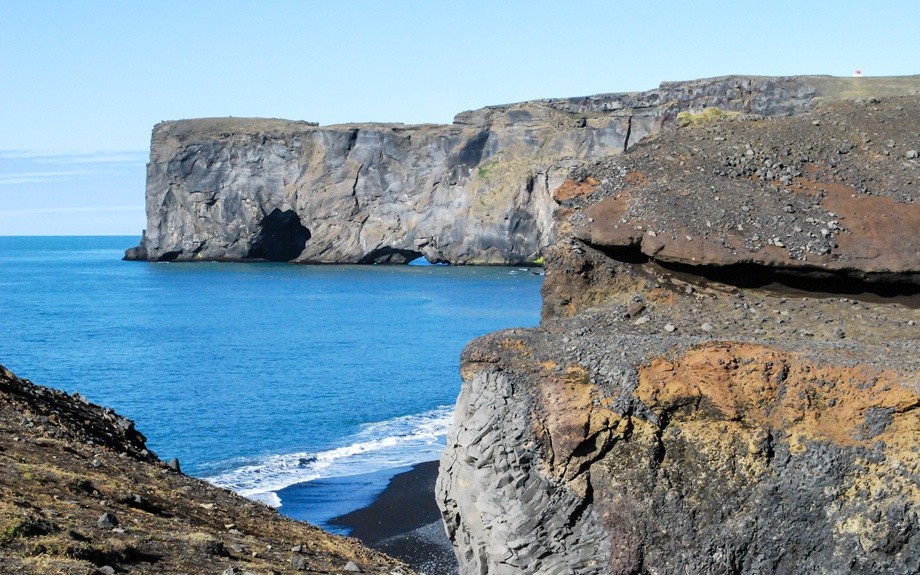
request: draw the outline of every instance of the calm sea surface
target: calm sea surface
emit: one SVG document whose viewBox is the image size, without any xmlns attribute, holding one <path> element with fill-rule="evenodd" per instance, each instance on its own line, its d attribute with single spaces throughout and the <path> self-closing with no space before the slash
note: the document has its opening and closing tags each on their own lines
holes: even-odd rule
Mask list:
<svg viewBox="0 0 920 575">
<path fill-rule="evenodd" d="M 0 237 L 0 362 L 19 375 L 40 384 L 82 394 L 135 420 L 160 458 L 179 457 L 184 471 L 281 508 L 282 512 L 323 524 L 329 518 L 365 504 L 397 469 L 439 456 L 460 384 L 458 366 L 460 350 L 472 338 L 501 328 L 537 325 L 539 318 L 541 277 L 520 269 L 431 266 L 303 266 L 283 264 L 145 263 L 120 261 L 124 249 L 137 243 L 135 237 Z"/>
</svg>

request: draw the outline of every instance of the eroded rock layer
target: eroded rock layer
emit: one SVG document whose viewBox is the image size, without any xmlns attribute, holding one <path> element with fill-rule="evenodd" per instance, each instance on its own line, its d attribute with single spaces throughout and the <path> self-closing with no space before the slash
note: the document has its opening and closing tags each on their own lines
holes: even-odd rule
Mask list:
<svg viewBox="0 0 920 575">
<path fill-rule="evenodd" d="M 920 99 L 914 96 L 818 101 L 807 113 L 769 120 L 724 114 L 684 115 L 679 129 L 645 140 L 621 156 L 575 168 L 570 179 L 554 191 L 558 240 L 546 253 L 543 320 L 540 328 L 503 331 L 471 342 L 462 357 L 463 386 L 439 477 L 438 498 L 464 574 L 582 573 L 628 575 L 650 574 L 915 573 L 920 569 L 920 259 L 915 208 L 920 202 Z"/>
<path fill-rule="evenodd" d="M 920 246 L 920 202 L 914 203 L 920 165 L 920 100 L 912 96 L 885 100 L 821 102 L 811 113 L 752 121 L 709 121 L 692 130 L 661 134 L 654 143 L 607 167 L 595 166 L 606 175 L 582 217 L 576 217 L 576 236 L 604 250 L 623 250 L 660 261 L 690 265 L 728 266 L 746 264 L 779 269 L 843 272 L 862 279 L 885 273 L 883 280 L 906 280 L 915 272 Z"/>
<path fill-rule="evenodd" d="M 536 101 L 458 113 L 453 125 L 362 124 L 321 127 L 311 123 L 279 120 L 223 118 L 165 122 L 154 127 L 146 191 L 147 226 L 139 246 L 128 251 L 125 258 L 160 261 L 231 260 L 265 260 L 316 263 L 402 263 L 423 255 L 429 260 L 465 264 L 500 264 L 528 262 L 538 257 L 555 236 L 552 212 L 556 204 L 552 195 L 577 161 L 616 155 L 648 136 L 676 124 L 679 113 L 713 108 L 752 117 L 784 115 L 809 109 L 817 97 L 864 90 L 906 92 L 912 85 L 902 79 L 878 79 L 726 77 L 700 81 L 665 83 L 650 92 Z"/>
</svg>

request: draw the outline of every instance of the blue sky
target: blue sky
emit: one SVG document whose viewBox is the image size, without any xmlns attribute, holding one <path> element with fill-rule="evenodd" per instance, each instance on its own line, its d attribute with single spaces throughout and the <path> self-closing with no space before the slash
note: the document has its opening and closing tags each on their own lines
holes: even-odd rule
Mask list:
<svg viewBox="0 0 920 575">
<path fill-rule="evenodd" d="M 355 121 L 450 122 L 455 113 L 488 105 L 540 98 L 650 89 L 665 81 L 739 73 L 765 75 L 810 74 L 850 75 L 858 67 L 867 75 L 920 74 L 920 11 L 916 1 L 836 1 L 738 3 L 725 1 L 669 2 L 662 1 L 508 2 L 371 1 L 147 2 L 0 0 L 0 235 L 139 234 L 143 226 L 144 167 L 151 127 L 161 120 L 207 116 L 263 116 L 316 121 L 325 124 Z"/>
</svg>

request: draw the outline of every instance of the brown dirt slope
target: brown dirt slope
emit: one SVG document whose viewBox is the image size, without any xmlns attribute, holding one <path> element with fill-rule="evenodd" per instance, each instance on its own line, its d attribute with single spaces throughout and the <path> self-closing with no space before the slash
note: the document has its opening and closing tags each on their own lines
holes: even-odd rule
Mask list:
<svg viewBox="0 0 920 575">
<path fill-rule="evenodd" d="M 368 573 L 411 573 L 405 566 L 350 539 L 333 536 L 307 524 L 284 518 L 272 509 L 172 470 L 144 447 L 145 438 L 134 429 L 133 423 L 109 410 L 89 403 L 84 398 L 31 384 L 0 366 L 0 573 L 89 575 L 99 573 L 194 573 L 223 574 L 342 573 L 350 561 Z"/>
</svg>

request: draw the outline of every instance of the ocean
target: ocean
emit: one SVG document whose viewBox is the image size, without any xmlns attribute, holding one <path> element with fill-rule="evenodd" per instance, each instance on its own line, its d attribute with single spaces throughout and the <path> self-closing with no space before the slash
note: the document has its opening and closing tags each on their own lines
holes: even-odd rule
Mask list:
<svg viewBox="0 0 920 575">
<path fill-rule="evenodd" d="M 459 354 L 469 339 L 501 328 L 534 326 L 539 322 L 541 276 L 534 270 L 499 267 L 408 266 L 308 266 L 268 263 L 150 263 L 121 261 L 123 250 L 136 244 L 136 237 L 0 237 L 0 364 L 35 383 L 79 393 L 130 418 L 148 438 L 148 447 L 164 459 L 179 458 L 184 472 L 277 507 L 283 513 L 327 527 L 329 519 L 367 505 L 385 486 L 391 476 L 412 464 L 439 458 L 460 385 Z"/>
</svg>

